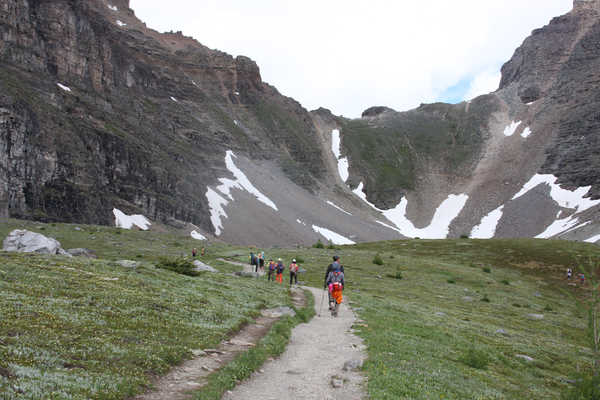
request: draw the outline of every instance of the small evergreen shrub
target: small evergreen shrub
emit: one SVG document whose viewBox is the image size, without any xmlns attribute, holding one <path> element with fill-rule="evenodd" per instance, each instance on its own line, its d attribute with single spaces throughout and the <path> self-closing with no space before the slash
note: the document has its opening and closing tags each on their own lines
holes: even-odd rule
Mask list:
<svg viewBox="0 0 600 400">
<path fill-rule="evenodd" d="M 311 247 L 319 249 L 324 249 L 325 247 L 323 243 L 322 243 L 320 239 Z"/>
<path fill-rule="evenodd" d="M 483 267 L 482 270 L 485 273 L 491 273 L 491 268 L 489 267 Z"/>
<path fill-rule="evenodd" d="M 513 305 L 512 303 L 513 307 L 519 308 L 523 307 L 518 303 L 513 303 Z"/>
<path fill-rule="evenodd" d="M 380 266 L 384 264 L 384 262 L 382 258 L 378 253 L 374 258 L 372 262 L 376 265 L 380 265 Z"/>
<path fill-rule="evenodd" d="M 553 310 L 551 306 L 547 304 L 544 308 L 544 311 L 548 312 L 552 312 Z"/>
<path fill-rule="evenodd" d="M 328 243 L 327 249 L 334 250 L 336 249 L 334 245 L 331 241 L 331 239 Z"/>
<path fill-rule="evenodd" d="M 301 257 L 295 257 L 293 258 L 297 260 L 295 261 L 299 264 L 301 264 L 305 263 L 305 260 Z"/>
<path fill-rule="evenodd" d="M 451 278 L 452 279 L 448 279 L 447 282 L 447 283 L 451 284 L 455 284 L 456 282 L 455 280 Z"/>
<path fill-rule="evenodd" d="M 505 279 L 500 282 L 505 285 L 510 285 L 510 282 L 507 280 Z"/>
<path fill-rule="evenodd" d="M 476 369 L 482 369 L 480 370 L 486 369 L 490 361 L 488 355 L 483 351 L 471 348 L 459 359 L 462 363 Z"/>
<path fill-rule="evenodd" d="M 461 236 L 460 234 L 460 239 L 469 239 L 469 235 L 467 234 L 462 234 Z"/>
<path fill-rule="evenodd" d="M 402 273 L 400 269 L 397 269 L 396 273 L 394 274 L 387 274 L 386 277 L 393 279 L 397 279 L 399 280 L 403 279 Z"/>
<path fill-rule="evenodd" d="M 165 269 L 184 275 L 191 276 L 197 276 L 201 274 L 197 271 L 196 271 L 193 263 L 188 260 L 184 258 L 180 258 L 170 259 L 162 258 L 157 265 L 158 268 Z"/>
<path fill-rule="evenodd" d="M 484 294 L 483 298 L 480 300 L 483 302 L 490 303 L 490 299 L 488 298 L 487 294 Z"/>
</svg>

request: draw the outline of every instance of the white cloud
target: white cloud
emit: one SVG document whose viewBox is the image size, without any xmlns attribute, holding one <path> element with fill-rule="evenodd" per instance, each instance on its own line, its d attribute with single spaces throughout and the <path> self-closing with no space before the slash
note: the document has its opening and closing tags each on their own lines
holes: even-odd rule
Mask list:
<svg viewBox="0 0 600 400">
<path fill-rule="evenodd" d="M 200 2 L 189 0 L 131 0 L 131 5 L 141 19 L 159 31 L 178 30 L 196 38 L 203 44 L 232 54 L 249 56 L 259 64 L 264 80 L 276 86 L 283 94 L 294 97 L 310 110 L 322 106 L 332 109 L 334 113 L 354 117 L 370 106 L 384 105 L 400 110 L 417 106 L 422 102 L 432 102 L 446 89 L 465 79 L 474 79 L 473 93 L 490 88 L 485 77 L 477 78 L 480 73 L 492 75 L 534 29 L 545 25 L 554 16 L 563 14 L 572 8 L 572 0 L 507 0 L 500 2 L 473 0 L 433 0 L 422 2 L 375 0 L 368 2 L 357 0 L 300 1 L 284 0 L 259 0 L 250 2 L 239 0 L 207 0 Z"/>
<path fill-rule="evenodd" d="M 496 91 L 498 88 L 500 83 L 501 75 L 500 71 L 491 70 L 487 70 L 480 73 L 472 80 L 469 88 L 467 92 L 464 97 L 465 100 L 471 100 L 481 95 L 487 94 Z"/>
</svg>

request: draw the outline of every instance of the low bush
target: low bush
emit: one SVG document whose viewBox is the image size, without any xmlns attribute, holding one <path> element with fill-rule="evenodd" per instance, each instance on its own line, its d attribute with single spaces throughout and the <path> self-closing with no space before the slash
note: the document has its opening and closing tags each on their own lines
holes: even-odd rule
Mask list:
<svg viewBox="0 0 600 400">
<path fill-rule="evenodd" d="M 462 363 L 476 369 L 486 369 L 490 361 L 488 355 L 484 351 L 478 350 L 474 348 L 470 348 L 460 359 Z"/>
<path fill-rule="evenodd" d="M 562 400 L 600 400 L 600 376 L 587 375 L 589 376 L 580 376 L 574 381 L 576 382 L 574 386 L 564 392 L 562 396 Z"/>
<path fill-rule="evenodd" d="M 459 236 L 461 237 L 459 238 L 464 239 L 469 239 L 469 235 L 467 234 L 463 234 Z"/>
<path fill-rule="evenodd" d="M 453 279 L 449 279 L 448 278 L 447 283 L 451 284 L 455 284 L 457 282 Z"/>
<path fill-rule="evenodd" d="M 323 243 L 322 243 L 320 239 L 311 247 L 319 249 L 324 249 L 325 247 Z"/>
<path fill-rule="evenodd" d="M 373 259 L 372 263 L 376 265 L 380 265 L 380 266 L 384 264 L 384 262 L 382 258 L 378 253 Z"/>
<path fill-rule="evenodd" d="M 483 302 L 489 303 L 490 301 L 490 300 L 487 295 L 488 294 L 484 294 L 483 298 L 480 300 Z"/>
<path fill-rule="evenodd" d="M 183 275 L 192 276 L 199 276 L 200 274 L 195 268 L 194 264 L 188 260 L 184 258 L 180 258 L 170 259 L 163 258 L 158 262 L 157 267 L 163 269 L 169 270 Z"/>
<path fill-rule="evenodd" d="M 302 257 L 294 257 L 294 258 L 298 264 L 302 264 L 306 262 L 305 261 Z"/>
<path fill-rule="evenodd" d="M 491 268 L 489 267 L 483 267 L 482 270 L 485 273 L 491 273 Z"/>
<path fill-rule="evenodd" d="M 505 279 L 500 282 L 505 285 L 510 285 L 510 282 L 507 280 Z"/>
</svg>

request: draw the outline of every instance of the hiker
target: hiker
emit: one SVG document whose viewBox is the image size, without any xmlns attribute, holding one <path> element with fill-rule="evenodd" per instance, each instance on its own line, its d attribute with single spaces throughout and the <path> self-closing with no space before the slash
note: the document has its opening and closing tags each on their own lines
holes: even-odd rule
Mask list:
<svg viewBox="0 0 600 400">
<path fill-rule="evenodd" d="M 585 283 L 585 276 L 582 272 L 580 275 L 580 280 L 582 285 L 586 284 Z"/>
<path fill-rule="evenodd" d="M 274 275 L 276 269 L 276 265 L 274 261 L 271 259 L 269 260 L 268 269 L 268 281 L 273 281 L 274 279 L 273 275 Z"/>
<path fill-rule="evenodd" d="M 260 270 L 264 272 L 265 257 L 264 252 L 259 253 L 259 264 Z"/>
<path fill-rule="evenodd" d="M 201 250 L 201 256 L 205 256 L 205 249 L 204 246 Z"/>
<path fill-rule="evenodd" d="M 337 269 L 329 273 L 326 283 L 330 296 L 333 300 L 332 304 L 330 304 L 330 309 L 333 317 L 338 317 L 339 305 L 343 302 L 343 297 L 342 293 L 344 288 L 344 273 Z"/>
<path fill-rule="evenodd" d="M 283 272 L 285 268 L 281 258 L 279 258 L 276 267 L 276 281 L 281 284 L 283 283 Z"/>
<path fill-rule="evenodd" d="M 252 251 L 250 254 L 250 265 L 254 266 L 254 272 L 258 272 L 258 267 L 259 263 L 258 258 Z"/>
<path fill-rule="evenodd" d="M 192 256 L 195 258 L 197 255 L 197 249 L 195 248 L 193 248 L 192 252 Z"/>
<path fill-rule="evenodd" d="M 572 279 L 572 270 L 573 269 L 569 268 L 567 270 L 567 279 L 570 280 Z"/>
<path fill-rule="evenodd" d="M 297 278 L 299 267 L 296 262 L 296 259 L 293 259 L 292 262 L 289 267 L 290 275 L 290 286 L 292 286 L 292 283 L 295 281 L 296 286 L 298 284 L 298 280 Z"/>
<path fill-rule="evenodd" d="M 324 282 L 324 289 L 328 288 L 327 287 L 327 280 L 330 272 L 332 272 L 336 270 L 338 270 L 343 273 L 344 273 L 344 268 L 341 264 L 340 257 L 336 255 L 334 256 L 333 257 L 333 261 L 328 267 L 325 275 Z M 328 292 L 329 300 L 329 309 L 331 310 L 333 306 L 333 300 L 332 296 L 330 292 Z"/>
</svg>

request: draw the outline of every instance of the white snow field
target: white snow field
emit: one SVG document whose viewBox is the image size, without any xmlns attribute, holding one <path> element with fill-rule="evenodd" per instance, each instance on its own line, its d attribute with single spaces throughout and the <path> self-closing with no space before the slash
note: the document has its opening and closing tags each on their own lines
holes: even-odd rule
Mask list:
<svg viewBox="0 0 600 400">
<path fill-rule="evenodd" d="M 499 222 L 503 214 L 504 204 L 498 208 L 490 212 L 490 213 L 483 217 L 479 225 L 475 226 L 471 231 L 470 238 L 477 239 L 492 239 L 495 235 L 496 229 Z"/>
<path fill-rule="evenodd" d="M 366 195 L 363 190 L 364 186 L 362 181 L 353 192 L 371 207 L 380 212 L 397 227 L 394 228 L 379 221 L 376 222 L 389 228 L 394 229 L 403 235 L 411 238 L 418 237 L 425 239 L 443 239 L 447 238 L 449 231 L 449 227 L 452 222 L 460 213 L 464 207 L 469 197 L 465 194 L 454 195 L 452 194 L 438 206 L 432 219 L 430 225 L 424 228 L 416 228 L 412 222 L 406 216 L 406 210 L 408 203 L 407 197 L 403 197 L 400 202 L 395 208 L 387 210 L 381 210 L 367 200 Z"/>
<path fill-rule="evenodd" d="M 590 243 L 595 243 L 600 240 L 600 235 L 595 235 L 597 236 L 594 236 L 586 240 L 585 241 L 585 242 Z"/>
<path fill-rule="evenodd" d="M 521 123 L 521 121 L 515 122 L 514 120 L 511 124 L 506 127 L 504 131 L 504 135 L 508 137 L 512 136 L 516 131 L 518 127 Z"/>
<path fill-rule="evenodd" d="M 115 226 L 126 229 L 131 229 L 135 226 L 142 230 L 148 230 L 152 224 L 145 216 L 141 215 L 132 215 L 130 216 L 115 208 L 114 207 L 113 212 L 115 219 Z"/>
<path fill-rule="evenodd" d="M 64 91 L 69 92 L 73 91 L 68 87 L 60 83 L 57 83 L 57 86 Z"/>
<path fill-rule="evenodd" d="M 544 184 L 550 186 L 550 197 L 561 207 L 574 210 L 575 214 L 559 220 L 560 212 L 557 216 L 557 219 L 541 233 L 535 238 L 550 238 L 565 232 L 576 228 L 580 220 L 575 215 L 599 204 L 600 200 L 593 200 L 584 197 L 590 190 L 591 186 L 577 188 L 573 191 L 567 190 L 560 187 L 556 182 L 559 178 L 550 174 L 535 174 L 511 200 L 517 199 L 525 194 L 539 185 Z"/>
<path fill-rule="evenodd" d="M 199 233 L 195 230 L 193 230 L 190 234 L 190 236 L 194 239 L 202 241 L 206 240 L 206 237 Z"/>
<path fill-rule="evenodd" d="M 231 201 L 235 201 L 230 191 L 234 188 L 244 191 L 246 191 L 255 196 L 258 201 L 278 212 L 278 209 L 274 202 L 261 192 L 251 183 L 247 177 L 234 163 L 233 158 L 237 157 L 231 150 L 227 150 L 225 158 L 226 168 L 232 173 L 235 179 L 223 178 L 219 178 L 220 184 L 216 189 L 222 194 L 229 198 L 228 200 L 220 195 L 214 190 L 209 187 L 207 189 L 206 196 L 209 202 L 209 207 L 211 214 L 211 221 L 215 230 L 215 235 L 218 236 L 222 233 L 222 224 L 221 217 L 227 218 L 224 208 Z"/>
<path fill-rule="evenodd" d="M 334 244 L 337 245 L 352 245 L 356 243 L 345 237 L 339 234 L 328 229 L 324 228 L 314 225 L 312 225 L 312 229 L 323 236 Z"/>
<path fill-rule="evenodd" d="M 111 6 L 109 3 L 108 8 L 113 11 L 118 11 L 118 8 L 116 6 L 112 5 Z"/>
<path fill-rule="evenodd" d="M 128 24 L 121 22 L 123 21 L 117 20 L 116 22 L 118 26 L 123 27 L 127 25 Z"/>
<path fill-rule="evenodd" d="M 346 214 L 350 216 L 352 216 L 352 214 L 346 211 L 332 202 L 328 200 L 329 201 L 326 201 L 327 204 Z"/>
<path fill-rule="evenodd" d="M 347 181 L 349 177 L 349 163 L 347 157 L 341 157 L 341 142 L 340 133 L 338 129 L 334 129 L 332 132 L 332 151 L 338 164 L 338 171 L 341 178 L 343 182 Z"/>
<path fill-rule="evenodd" d="M 530 128 L 531 127 L 526 127 L 522 133 L 521 134 L 522 137 L 525 138 L 529 137 L 530 136 L 532 132 Z"/>
</svg>

